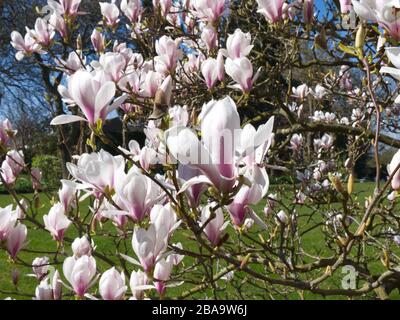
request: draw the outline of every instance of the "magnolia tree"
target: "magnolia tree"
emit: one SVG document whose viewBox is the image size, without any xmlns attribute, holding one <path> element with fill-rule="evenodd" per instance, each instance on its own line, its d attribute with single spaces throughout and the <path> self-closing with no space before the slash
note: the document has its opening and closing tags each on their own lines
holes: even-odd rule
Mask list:
<svg viewBox="0 0 400 320">
<path fill-rule="evenodd" d="M 387 299 L 400 288 L 400 216 L 397 210 L 397 191 L 400 187 L 400 152 L 396 152 L 387 169 L 382 165 L 382 153 L 389 148 L 399 148 L 397 82 L 400 78 L 400 1 L 360 1 L 207 0 L 126 0 L 98 3 L 97 12 L 85 11 L 85 0 L 49 0 L 46 6 L 37 9 L 38 17 L 34 26 L 27 26 L 25 35 L 14 31 L 10 37 L 18 60 L 26 59 L 50 69 L 57 92 L 50 93 L 63 99 L 63 108 L 55 113 L 51 125 L 61 131 L 73 122 L 79 122 L 81 148 L 70 149 L 72 161 L 66 164 L 70 177 L 60 181 L 60 191 L 54 195 L 41 189 L 41 171 L 25 164 L 11 118 L 0 123 L 1 183 L 11 196 L 9 205 L 0 209 L 0 245 L 7 252 L 14 271 L 10 276 L 16 287 L 15 291 L 0 290 L 6 296 L 39 299 L 106 299 L 225 298 L 260 299 L 319 297 L 362 297 Z M 354 187 L 358 160 L 370 154 L 375 168 L 373 187 L 361 194 Z M 29 266 L 38 283 L 34 292 L 18 291 L 19 272 Z M 124 127 L 120 144 L 105 134 L 104 125 L 111 117 L 120 117 Z M 22 173 L 30 175 L 35 193 L 33 197 L 20 196 L 14 188 Z M 146 139 L 144 146 L 127 138 L 130 124 L 142 124 Z M 95 28 L 88 33 L 81 21 L 89 15 L 102 17 Z M 43 232 L 48 243 L 35 249 L 35 236 Z M 27 260 L 24 252 L 35 253 L 35 260 Z"/>
</svg>

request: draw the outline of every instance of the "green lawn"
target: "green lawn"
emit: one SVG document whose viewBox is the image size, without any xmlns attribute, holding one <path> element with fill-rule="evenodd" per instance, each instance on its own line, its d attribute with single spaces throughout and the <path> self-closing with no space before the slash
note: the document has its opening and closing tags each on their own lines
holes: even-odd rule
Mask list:
<svg viewBox="0 0 400 320">
<path fill-rule="evenodd" d="M 31 273 L 31 268 L 28 266 L 15 265 L 8 260 L 7 255 L 4 250 L 0 250 L 0 299 L 10 296 L 15 296 L 16 290 L 27 299 L 31 299 L 34 289 L 37 284 L 37 280 L 32 277 L 27 277 L 26 274 Z M 20 253 L 19 258 L 29 266 L 35 257 L 46 255 L 53 258 L 56 250 L 56 243 L 52 241 L 49 233 L 38 230 L 31 226 L 28 231 L 29 244 L 24 252 Z M 311 254 L 321 254 L 325 256 L 329 255 L 329 250 L 324 247 L 323 235 L 320 228 L 315 228 L 303 238 L 303 246 L 306 251 Z M 115 254 L 115 245 L 109 238 L 98 235 L 93 236 L 98 251 L 106 254 L 109 259 L 118 260 Z M 300 212 L 299 229 L 308 228 L 314 224 L 318 224 L 321 219 L 318 215 L 309 218 L 307 208 L 302 208 Z M 374 185 L 370 183 L 355 184 L 355 194 L 359 199 L 362 204 L 365 196 L 370 195 Z M 184 248 L 186 244 L 193 246 L 193 241 L 189 240 L 190 235 L 189 231 L 182 230 L 174 235 L 174 242 L 182 241 Z M 338 270 L 324 285 L 324 287 L 334 287 L 339 288 L 342 275 Z M 39 212 L 39 220 L 42 221 L 41 216 L 49 211 L 50 203 L 42 193 L 40 197 L 41 206 Z M 11 281 L 11 273 L 14 268 L 18 269 L 21 274 L 17 290 L 13 285 Z M 209 295 L 217 294 L 219 298 L 223 298 L 226 290 L 229 292 L 234 289 L 227 286 L 225 289 L 225 283 L 221 280 L 221 290 L 216 293 L 210 289 Z M 248 290 L 254 290 L 254 295 L 257 296 L 257 289 L 246 282 L 247 278 L 238 272 L 237 274 L 242 281 L 242 290 L 246 290 L 246 286 L 249 285 Z M 378 273 L 384 270 L 380 261 L 373 261 L 369 266 L 371 271 Z M 168 289 L 172 297 L 176 293 L 181 293 L 190 288 L 192 286 L 184 284 L 184 285 L 174 289 Z M 277 298 L 288 298 L 297 299 L 301 297 L 296 293 L 289 296 L 279 296 L 279 287 L 275 288 L 267 288 L 271 293 L 278 292 Z M 0 207 L 4 207 L 8 204 L 12 203 L 12 199 L 6 195 L 0 195 Z M 304 291 L 302 298 L 309 299 L 317 299 L 322 297 Z M 72 226 L 66 235 L 72 239 L 78 235 Z M 110 267 L 98 259 L 97 260 L 99 269 L 103 271 Z M 115 235 L 115 228 L 105 224 L 103 231 L 110 232 Z M 193 270 L 185 270 L 186 274 L 193 276 L 200 275 L 199 271 Z M 261 217 L 264 203 L 260 203 L 255 209 Z M 184 261 L 185 268 L 191 264 L 191 258 L 186 257 Z M 129 254 L 133 256 L 129 238 L 126 242 L 129 252 Z M 71 251 L 69 245 L 66 245 L 64 255 L 70 255 Z M 398 291 L 391 294 L 391 298 L 399 299 Z M 204 293 L 192 295 L 193 298 L 200 298 L 204 297 Z M 61 257 L 59 265 L 55 265 L 62 275 L 62 273 Z M 34 252 L 30 252 L 30 250 L 46 251 L 47 254 Z M 258 293 L 261 295 L 266 288 L 260 288 Z M 128 264 L 127 266 L 129 270 L 136 268 Z M 273 185 L 271 192 L 278 187 Z M 190 249 L 194 251 L 199 249 L 191 247 Z M 253 235 L 257 236 L 256 227 Z M 326 297 L 330 299 L 338 298 L 340 297 Z M 27 197 L 32 198 L 32 194 L 28 194 Z M 290 199 L 286 199 L 286 203 L 290 203 Z M 228 233 L 233 233 L 232 228 Z M 367 252 L 371 248 L 366 248 Z M 373 294 L 368 296 L 373 298 Z"/>
</svg>

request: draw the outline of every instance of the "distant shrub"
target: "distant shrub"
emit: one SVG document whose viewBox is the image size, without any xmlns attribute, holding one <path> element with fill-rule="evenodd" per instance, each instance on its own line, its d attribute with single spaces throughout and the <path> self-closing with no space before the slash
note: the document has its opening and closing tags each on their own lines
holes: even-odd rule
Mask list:
<svg viewBox="0 0 400 320">
<path fill-rule="evenodd" d="M 60 179 L 62 178 L 61 163 L 60 159 L 55 156 L 49 155 L 41 155 L 35 156 L 32 160 L 32 167 L 39 168 L 42 172 L 42 182 L 43 188 L 48 189 L 54 189 L 58 188 L 60 183 Z"/>
<path fill-rule="evenodd" d="M 33 192 L 32 183 L 29 176 L 20 176 L 17 180 L 13 189 L 18 193 L 31 193 Z M 8 194 L 8 192 L 6 188 L 2 185 L 0 185 L 0 194 Z"/>
</svg>

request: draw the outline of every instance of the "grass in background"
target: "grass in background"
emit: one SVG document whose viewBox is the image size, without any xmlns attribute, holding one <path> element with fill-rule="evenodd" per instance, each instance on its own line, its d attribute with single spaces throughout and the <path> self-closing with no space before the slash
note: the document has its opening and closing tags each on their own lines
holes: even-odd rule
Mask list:
<svg viewBox="0 0 400 320">
<path fill-rule="evenodd" d="M 28 237 L 29 243 L 25 251 L 19 254 L 19 257 L 27 266 L 15 265 L 8 261 L 7 253 L 3 250 L 0 250 L 0 299 L 10 296 L 14 296 L 19 299 L 23 298 L 31 299 L 37 284 L 36 278 L 25 276 L 33 271 L 30 266 L 32 260 L 36 257 L 46 255 L 53 258 L 52 252 L 56 252 L 56 243 L 51 238 L 50 233 L 33 227 L 28 229 Z M 303 247 L 308 253 L 315 254 L 319 253 L 324 256 L 329 256 L 329 252 L 325 245 L 320 226 L 314 229 L 306 234 L 303 238 Z M 94 236 L 94 241 L 97 247 L 97 251 L 104 253 L 108 257 L 116 260 L 114 242 L 104 237 L 98 237 Z M 362 204 L 364 197 L 372 194 L 374 183 L 357 183 L 355 186 L 355 192 Z M 328 288 L 337 288 L 341 287 L 340 283 L 343 276 L 339 269 L 331 278 L 324 283 L 323 287 Z M 47 213 L 50 208 L 50 204 L 47 198 L 42 193 L 40 196 L 41 207 L 38 220 L 42 222 L 42 215 Z M 181 241 L 185 248 L 185 243 L 194 243 L 187 240 L 190 235 L 189 231 L 182 230 L 174 235 L 173 242 Z M 16 289 L 12 283 L 11 279 L 11 275 L 14 268 L 18 269 L 21 275 L 18 286 L 18 291 L 22 296 L 15 296 Z M 297 293 L 289 296 L 290 299 L 324 299 L 320 295 L 316 295 L 305 291 L 300 297 Z M 380 261 L 376 261 L 368 266 L 372 272 L 377 274 L 384 270 Z M 185 284 L 177 288 L 168 290 L 170 295 L 181 294 L 192 286 Z M 0 207 L 4 207 L 12 202 L 11 196 L 5 195 L 0 195 Z M 65 236 L 73 239 L 78 235 L 75 229 L 71 226 Z M 100 270 L 104 271 L 110 267 L 104 263 L 100 259 L 96 259 Z M 263 211 L 264 203 L 260 203 L 254 210 L 261 216 L 263 216 Z M 55 266 L 59 271 L 62 277 L 62 264 L 63 258 L 62 256 L 59 264 Z M 271 286 L 268 291 L 279 293 L 279 286 Z M 65 253 L 70 256 L 71 252 L 69 244 L 66 243 Z M 318 223 L 322 215 L 318 215 L 313 218 L 313 224 Z M 398 292 L 393 292 L 390 298 L 399 299 L 400 296 Z M 133 252 L 130 244 L 130 237 L 127 242 L 130 255 L 133 256 Z M 109 223 L 104 227 L 115 233 L 115 229 Z M 253 290 L 256 297 L 258 290 L 252 286 L 248 286 L 248 290 Z M 204 293 L 191 296 L 191 298 L 204 298 Z M 306 222 L 303 217 L 299 222 L 299 226 L 305 226 Z M 184 260 L 186 266 L 191 264 L 190 258 L 186 257 Z M 48 251 L 48 254 L 33 252 L 33 250 Z M 326 299 L 345 299 L 345 297 L 337 297 L 333 296 Z M 127 264 L 129 270 L 137 269 L 137 267 Z M 242 290 L 247 290 L 247 285 L 244 280 Z M 240 278 L 246 279 L 245 275 L 237 274 Z M 218 293 L 219 298 L 224 297 L 224 293 Z M 235 290 L 228 285 L 226 290 Z M 32 194 L 26 194 L 27 198 L 32 198 Z M 127 285 L 129 281 L 129 275 L 126 275 Z M 208 296 L 213 297 L 211 289 Z M 259 289 L 259 294 L 263 293 L 263 289 Z M 286 199 L 286 203 L 290 203 L 290 199 Z M 373 293 L 366 297 L 374 297 Z M 254 230 L 255 236 L 257 236 L 257 230 Z M 258 271 L 262 271 L 262 266 L 260 266 Z M 82 203 L 81 206 L 87 205 L 87 203 Z M 195 251 L 197 248 L 188 248 Z M 273 192 L 274 187 L 272 185 L 271 192 Z M 321 275 L 323 271 L 321 271 L 317 274 Z M 305 207 L 301 210 L 308 210 Z M 231 227 L 229 232 L 233 232 Z M 367 251 L 372 248 L 366 248 Z M 224 285 L 221 281 L 222 288 Z M 311 226 L 307 223 L 307 227 Z M 300 212 L 303 214 L 307 212 Z"/>
</svg>

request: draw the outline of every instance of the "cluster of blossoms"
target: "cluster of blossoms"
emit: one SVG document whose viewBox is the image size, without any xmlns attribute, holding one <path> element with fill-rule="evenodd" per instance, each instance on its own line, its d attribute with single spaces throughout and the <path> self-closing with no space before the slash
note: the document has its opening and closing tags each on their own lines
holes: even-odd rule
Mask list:
<svg viewBox="0 0 400 320">
<path fill-rule="evenodd" d="M 27 233 L 27 227 L 18 221 L 24 217 L 21 213 L 21 210 L 13 210 L 12 205 L 10 205 L 4 208 L 0 208 L 0 244 L 5 243 L 7 251 L 12 259 L 16 259 L 18 254 L 23 247 L 26 243 Z"/>
<path fill-rule="evenodd" d="M 9 149 L 10 142 L 16 135 L 17 131 L 12 128 L 11 122 L 7 119 L 0 123 L 0 151 L 6 151 L 5 154 L 4 161 L 2 161 L 0 168 L 0 185 L 3 184 L 8 188 L 13 187 L 17 179 L 23 171 L 28 169 L 25 163 L 24 156 L 23 152 L 18 150 L 13 149 Z M 39 190 L 41 187 L 41 183 L 42 173 L 39 168 L 31 168 L 29 172 L 32 182 L 32 186 L 35 191 Z"/>
<path fill-rule="evenodd" d="M 240 269 L 245 270 L 247 262 L 268 261 L 254 258 L 256 253 L 275 249 L 273 241 L 281 229 L 281 239 L 278 268 L 285 276 L 296 271 L 295 260 L 286 252 L 290 236 L 297 237 L 300 215 L 296 207 L 326 199 L 334 193 L 346 205 L 352 191 L 354 162 L 349 157 L 342 169 L 336 161 L 335 130 L 325 133 L 324 126 L 344 131 L 358 129 L 367 122 L 370 127 L 373 110 L 368 94 L 356 86 L 348 66 L 343 66 L 319 82 L 309 86 L 305 83 L 290 84 L 283 112 L 272 112 L 280 117 L 285 114 L 293 130 L 287 130 L 288 168 L 273 165 L 274 170 L 291 171 L 293 180 L 293 196 L 286 205 L 281 191 L 271 194 L 267 161 L 274 158 L 275 126 L 282 123 L 273 116 L 265 116 L 255 122 L 244 121 L 241 110 L 251 107 L 253 93 L 262 89 L 263 66 L 255 70 L 258 38 L 237 28 L 227 32 L 223 27 L 230 14 L 230 0 L 153 0 L 150 9 L 140 0 L 99 2 L 102 19 L 93 31 L 85 49 L 79 34 L 74 48 L 55 62 L 55 70 L 62 73 L 57 90 L 65 105 L 66 113 L 58 114 L 50 121 L 54 127 L 81 121 L 82 137 L 89 132 L 85 153 L 77 154 L 66 165 L 69 177 L 62 180 L 57 196 L 52 196 L 51 207 L 38 221 L 35 213 L 30 218 L 26 203 L 20 202 L 14 211 L 12 205 L 0 209 L 0 241 L 14 261 L 26 243 L 27 227 L 22 223 L 26 218 L 46 230 L 56 246 L 54 267 L 49 256 L 38 257 L 32 261 L 33 276 L 38 282 L 35 293 L 36 300 L 58 300 L 63 298 L 62 286 L 78 298 L 113 300 L 162 298 L 170 291 L 166 288 L 179 286 L 188 261 L 206 251 L 213 267 L 215 257 L 224 257 L 230 263 L 234 258 L 223 246 L 232 247 L 231 234 L 238 235 Z M 48 0 L 51 16 L 37 18 L 34 29 L 26 28 L 25 37 L 16 31 L 10 36 L 18 60 L 32 56 L 51 55 L 60 38 L 67 44 L 75 31 L 74 26 L 79 16 L 88 14 L 80 10 L 81 0 Z M 24 170 L 31 176 L 36 197 L 41 189 L 41 170 L 27 166 L 22 152 L 10 146 L 16 133 L 9 121 L 0 122 L 1 183 L 11 190 Z M 259 15 L 264 17 L 272 29 L 282 21 L 296 21 L 308 32 L 314 20 L 314 0 L 257 0 L 254 4 Z M 397 8 L 397 3 L 361 1 L 340 1 L 341 13 L 348 14 L 353 8 L 359 16 L 376 22 L 396 39 L 397 14 L 388 13 L 388 8 Z M 129 139 L 119 146 L 109 139 L 103 130 L 108 119 L 118 113 L 123 115 L 124 125 L 138 115 L 144 116 L 144 144 Z M 334 209 L 321 211 L 326 229 L 337 237 L 348 236 L 346 228 L 355 221 L 353 215 Z M 140 51 L 150 27 L 144 18 L 150 12 L 173 32 L 153 39 L 150 52 Z M 361 102 L 342 117 L 326 106 L 337 88 L 345 101 Z M 388 168 L 394 193 L 389 196 L 394 201 L 400 188 L 400 151 L 395 154 Z M 385 66 L 379 71 L 400 80 L 400 49 L 386 48 L 387 57 L 396 68 Z M 179 96 L 198 85 L 202 86 L 202 103 L 194 107 L 182 104 Z M 110 258 L 100 252 L 96 232 L 113 240 L 116 248 Z M 254 241 L 261 249 L 242 250 L 242 237 L 251 231 L 259 233 L 260 242 Z M 198 254 L 176 238 L 188 231 L 200 249 Z M 127 30 L 137 47 L 125 42 L 111 41 L 120 28 Z M 265 204 L 263 217 L 253 208 Z M 347 192 L 341 184 L 346 176 L 349 182 Z M 389 234 L 398 243 L 399 237 L 392 229 Z M 100 260 L 111 267 L 103 272 Z M 233 278 L 233 270 L 224 274 L 226 279 Z M 300 130 L 302 126 L 314 129 L 309 132 Z M 56 269 L 62 255 L 62 270 Z M 362 131 L 351 131 L 353 135 L 361 135 Z M 264 234 L 269 233 L 270 240 L 265 241 Z M 270 259 L 269 268 L 276 271 Z M 89 208 L 86 216 L 82 207 Z M 126 238 L 132 245 L 126 246 Z"/>
<path fill-rule="evenodd" d="M 79 203 L 90 197 L 94 199 L 91 209 L 93 219 L 92 228 L 110 221 L 122 236 L 126 236 L 132 231 L 132 246 L 136 259 L 121 253 L 122 257 L 142 269 L 131 273 L 130 285 L 133 299 L 144 298 L 144 291 L 154 289 L 162 296 L 168 287 L 181 284 L 171 280 L 173 270 L 181 264 L 184 250 L 181 243 L 172 243 L 173 232 L 184 222 L 177 217 L 182 209 L 181 196 L 200 215 L 193 221 L 200 228 L 210 247 L 216 247 L 222 244 L 224 232 L 230 223 L 241 231 L 252 227 L 254 221 L 265 229 L 265 222 L 250 208 L 266 196 L 270 182 L 263 163 L 272 142 L 273 118 L 257 129 L 251 123 L 241 128 L 239 114 L 235 103 L 230 97 L 205 103 L 194 127 L 189 124 L 190 115 L 186 106 L 172 106 L 173 93 L 180 89 L 180 82 L 189 81 L 189 76 L 201 73 L 209 90 L 213 89 L 218 81 L 225 81 L 225 71 L 235 83 L 231 86 L 248 95 L 260 72 L 254 74 L 252 64 L 248 57 L 252 49 L 251 36 L 238 29 L 226 39 L 226 48 L 217 50 L 219 37 L 216 22 L 228 13 L 229 3 L 225 1 L 188 1 L 184 4 L 187 14 L 180 15 L 178 4 L 171 1 L 156 1 L 153 6 L 168 22 L 178 24 L 177 19 L 184 23 L 186 28 L 198 31 L 209 57 L 205 57 L 201 51 L 196 52 L 190 38 L 162 36 L 155 43 L 156 56 L 147 60 L 124 43 L 115 42 L 109 52 L 105 32 L 106 28 L 115 30 L 120 22 L 121 11 L 131 21 L 129 28 L 136 37 L 144 32 L 141 17 L 144 10 L 140 1 L 121 1 L 120 7 L 114 2 L 100 2 L 103 31 L 96 27 L 91 36 L 91 43 L 99 58 L 88 63 L 81 48 L 70 53 L 66 59 L 57 61 L 58 68 L 64 71 L 66 84 L 59 85 L 58 90 L 67 106 L 78 106 L 79 115 L 65 114 L 54 117 L 52 125 L 61 125 L 84 120 L 97 135 L 102 135 L 101 127 L 111 112 L 119 108 L 128 113 L 137 110 L 141 102 L 151 100 L 157 105 L 169 107 L 169 128 L 160 128 L 159 116 L 149 121 L 145 130 L 146 144 L 142 147 L 134 140 L 130 141 L 128 149 L 118 148 L 118 156 L 103 150 L 74 156 L 74 161 L 66 164 L 72 180 L 63 180 L 58 199 L 43 217 L 44 226 L 60 249 L 65 241 L 65 235 L 76 220 L 75 210 L 79 210 Z M 63 261 L 63 274 L 66 281 L 61 280 L 58 271 L 50 268 L 48 257 L 37 258 L 33 263 L 34 273 L 40 283 L 36 290 L 36 299 L 61 299 L 61 282 L 78 297 L 96 299 L 89 291 L 99 279 L 99 295 L 104 299 L 124 299 L 127 289 L 124 273 L 113 267 L 100 275 L 97 271 L 94 246 L 86 236 L 74 240 L 72 244 L 73 255 Z M 34 30 L 27 29 L 25 40 L 15 31 L 12 36 L 12 45 L 16 48 L 18 60 L 35 53 L 44 55 L 53 46 L 56 33 L 66 40 L 71 25 L 78 16 L 85 13 L 79 11 L 80 1 L 48 1 L 54 12 L 49 20 L 38 18 Z M 9 226 L 14 226 L 17 221 L 9 206 L 8 221 L 3 234 L 4 239 L 13 238 Z M 13 175 L 6 180 L 9 185 L 15 181 L 17 165 L 10 165 L 7 156 L 2 174 L 12 171 Z M 176 166 L 177 177 L 164 173 L 152 174 L 160 166 Z M 203 204 L 201 196 L 210 187 L 215 199 Z M 22 170 L 23 157 L 17 151 L 10 151 L 20 161 Z M 5 121 L 2 132 L 11 132 L 9 123 Z M 260 1 L 260 11 L 268 17 L 268 13 Z M 20 249 L 9 252 L 14 258 Z M 192 49 L 185 60 L 183 53 Z M 7 134 L 1 134 L 6 145 Z M 224 216 L 229 213 L 230 221 Z"/>
</svg>

